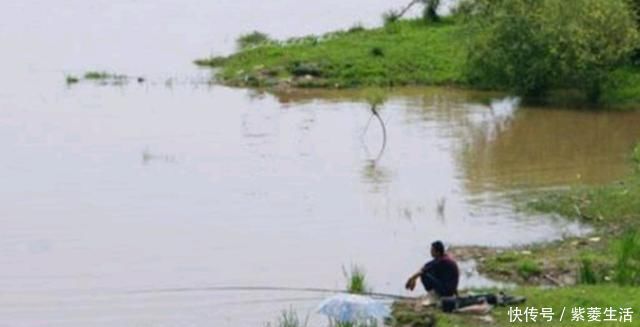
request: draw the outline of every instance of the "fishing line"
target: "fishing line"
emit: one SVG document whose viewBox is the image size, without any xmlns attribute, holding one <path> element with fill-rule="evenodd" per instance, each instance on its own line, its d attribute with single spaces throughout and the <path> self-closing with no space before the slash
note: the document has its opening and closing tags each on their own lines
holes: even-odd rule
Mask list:
<svg viewBox="0 0 640 327">
<path fill-rule="evenodd" d="M 352 294 L 345 290 L 317 288 L 304 288 L 288 287 L 266 286 L 213 286 L 211 287 L 187 288 L 177 288 L 155 289 L 138 290 L 126 292 L 128 294 L 143 294 L 166 293 L 200 292 L 213 292 L 236 291 L 267 291 L 290 292 L 307 292 L 324 293 L 347 294 Z M 415 298 L 400 295 L 374 292 L 367 292 L 359 294 L 359 295 L 400 300 L 410 300 Z"/>
</svg>

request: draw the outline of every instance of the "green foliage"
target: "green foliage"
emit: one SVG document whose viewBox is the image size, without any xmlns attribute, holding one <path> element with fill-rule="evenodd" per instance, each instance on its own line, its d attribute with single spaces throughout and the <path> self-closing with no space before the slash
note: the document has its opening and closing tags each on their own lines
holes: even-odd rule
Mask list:
<svg viewBox="0 0 640 327">
<path fill-rule="evenodd" d="M 439 21 L 440 17 L 438 15 L 437 11 L 440 4 L 440 0 L 421 0 L 421 2 L 425 4 L 423 11 L 423 18 L 428 21 L 433 21 L 431 22 Z"/>
<path fill-rule="evenodd" d="M 636 167 L 640 169 L 640 144 L 638 144 L 634 149 L 632 156 L 632 159 L 634 162 L 638 167 Z"/>
<path fill-rule="evenodd" d="M 539 264 L 535 261 L 528 259 L 526 259 L 521 261 L 517 269 L 518 269 L 518 274 L 524 278 L 525 280 L 530 278 L 534 276 L 538 276 L 542 273 L 542 269 Z"/>
<path fill-rule="evenodd" d="M 369 288 L 366 281 L 366 275 L 363 269 L 356 265 L 352 265 L 348 273 L 343 266 L 343 272 L 347 280 L 347 284 L 346 289 L 349 293 L 358 294 L 363 294 L 371 291 Z"/>
<path fill-rule="evenodd" d="M 380 89 L 369 89 L 365 91 L 365 97 L 368 104 L 373 107 L 377 107 L 382 105 L 387 101 L 388 95 L 384 90 Z"/>
<path fill-rule="evenodd" d="M 625 179 L 602 186 L 587 186 L 579 187 L 566 191 L 553 191 L 545 193 L 526 205 L 530 208 L 539 212 L 556 213 L 568 217 L 578 218 L 594 224 L 636 224 L 640 219 L 640 143 L 632 151 L 631 160 L 636 166 L 635 172 Z"/>
<path fill-rule="evenodd" d="M 349 33 L 356 33 L 365 31 L 365 29 L 363 25 L 359 23 L 351 27 L 346 31 Z"/>
<path fill-rule="evenodd" d="M 621 287 L 609 284 L 601 284 L 597 285 L 589 285 L 570 287 L 552 288 L 548 289 L 536 287 L 526 288 L 519 288 L 512 291 L 515 294 L 527 297 L 527 302 L 519 307 L 523 311 L 525 307 L 544 308 L 552 308 L 556 315 L 551 326 L 585 326 L 585 321 L 572 322 L 569 315 L 572 307 L 598 307 L 602 308 L 615 307 L 629 307 L 634 308 L 634 313 L 640 304 L 640 288 L 634 287 Z M 493 315 L 496 319 L 496 326 L 514 326 L 514 323 L 510 323 L 508 314 L 509 306 L 503 307 L 494 307 Z M 625 325 L 602 321 L 600 322 L 590 322 L 586 325 L 596 326 Z M 558 318 L 564 307 L 567 311 L 562 322 L 558 322 Z M 472 326 L 478 324 L 459 324 L 459 326 Z M 540 325 L 550 324 L 542 322 L 538 324 Z M 519 325 L 527 326 L 527 322 Z M 636 322 L 636 317 L 633 317 L 633 321 Z M 531 322 L 528 324 L 539 325 Z"/>
<path fill-rule="evenodd" d="M 303 321 L 299 316 L 297 312 L 292 308 L 288 310 L 284 310 L 281 314 L 276 323 L 275 327 L 306 327 L 308 324 L 308 315 Z M 272 327 L 271 323 L 267 323 L 265 327 Z"/>
<path fill-rule="evenodd" d="M 371 55 L 375 57 L 384 57 L 384 50 L 380 47 L 376 46 L 371 49 Z"/>
<path fill-rule="evenodd" d="M 88 80 L 101 80 L 110 78 L 112 75 L 109 74 L 109 73 L 97 71 L 89 71 L 84 74 L 84 78 Z"/>
<path fill-rule="evenodd" d="M 392 24 L 396 22 L 400 19 L 400 15 L 398 11 L 394 10 L 387 10 L 389 11 L 384 12 L 382 16 L 383 22 L 385 26 Z"/>
<path fill-rule="evenodd" d="M 580 262 L 578 274 L 578 284 L 589 284 L 591 285 L 599 283 L 601 279 L 595 271 L 593 267 L 593 263 L 591 257 L 583 257 Z"/>
<path fill-rule="evenodd" d="M 640 285 L 640 234 L 636 231 L 628 231 L 622 238 L 617 245 L 616 253 L 616 260 L 614 280 L 621 285 Z"/>
<path fill-rule="evenodd" d="M 385 27 L 351 33 L 334 33 L 320 37 L 312 37 L 292 39 L 281 43 L 271 42 L 259 47 L 250 48 L 230 56 L 223 61 L 216 59 L 216 63 L 222 62 L 222 66 L 217 75 L 218 79 L 227 84 L 242 86 L 267 86 L 273 83 L 285 82 L 290 85 L 302 87 L 312 86 L 319 87 L 391 86 L 437 84 L 464 84 L 463 70 L 465 57 L 460 26 L 447 19 L 443 19 L 438 23 L 425 23 L 422 19 L 417 20 L 402 20 Z M 306 68 L 313 67 L 313 74 L 303 74 L 299 67 Z"/>
<path fill-rule="evenodd" d="M 194 61 L 195 64 L 200 66 L 219 67 L 223 66 L 226 62 L 227 58 L 226 57 L 216 56 L 217 57 L 213 57 L 204 59 L 199 59 Z"/>
<path fill-rule="evenodd" d="M 66 76 L 65 80 L 68 85 L 74 84 L 79 82 L 79 78 L 76 77 L 72 75 L 67 75 L 69 76 Z"/>
<path fill-rule="evenodd" d="M 253 31 L 253 32 L 240 36 L 236 41 L 238 48 L 242 50 L 252 47 L 255 47 L 269 42 L 271 40 L 267 34 L 257 31 Z"/>
<path fill-rule="evenodd" d="M 598 100 L 609 73 L 628 58 L 639 39 L 634 18 L 625 0 L 602 1 L 598 0 L 537 0 L 501 0 L 495 1 L 479 0 L 475 5 L 467 9 L 469 34 L 473 35 L 468 43 L 468 71 L 470 80 L 485 87 L 506 88 L 525 95 L 541 95 L 553 88 L 578 88 L 592 101 Z"/>
</svg>

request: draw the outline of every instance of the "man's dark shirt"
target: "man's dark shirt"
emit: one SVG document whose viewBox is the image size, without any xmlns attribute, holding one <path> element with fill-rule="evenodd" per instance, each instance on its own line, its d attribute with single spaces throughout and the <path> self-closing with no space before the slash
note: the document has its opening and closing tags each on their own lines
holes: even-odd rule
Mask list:
<svg viewBox="0 0 640 327">
<path fill-rule="evenodd" d="M 456 294 L 459 280 L 459 270 L 455 261 L 447 255 L 434 259 L 425 264 L 421 272 L 429 274 L 442 283 L 448 294 Z"/>
</svg>

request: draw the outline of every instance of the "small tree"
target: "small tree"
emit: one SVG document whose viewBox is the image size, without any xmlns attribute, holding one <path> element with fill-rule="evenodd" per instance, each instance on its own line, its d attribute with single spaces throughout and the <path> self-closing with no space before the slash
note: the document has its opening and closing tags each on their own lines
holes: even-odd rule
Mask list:
<svg viewBox="0 0 640 327">
<path fill-rule="evenodd" d="M 540 95 L 552 88 L 576 88 L 582 91 L 593 101 L 597 101 L 601 93 L 602 87 L 611 71 L 629 57 L 636 45 L 638 37 L 634 15 L 625 0 L 602 1 L 598 0 L 477 0 L 468 12 L 471 35 L 468 51 L 469 77 L 471 81 L 489 87 L 507 88 L 524 95 Z"/>
</svg>

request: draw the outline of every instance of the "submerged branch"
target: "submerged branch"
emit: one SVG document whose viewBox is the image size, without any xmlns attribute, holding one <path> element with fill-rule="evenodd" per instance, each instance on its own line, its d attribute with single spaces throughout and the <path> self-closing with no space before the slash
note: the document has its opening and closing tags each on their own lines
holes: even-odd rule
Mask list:
<svg viewBox="0 0 640 327">
<path fill-rule="evenodd" d="M 377 110 L 376 105 L 373 105 L 371 109 L 372 111 L 372 115 L 376 117 L 380 123 L 382 129 L 383 137 L 383 141 L 382 146 L 378 155 L 375 160 L 377 163 L 382 156 L 386 148 L 387 139 L 387 135 L 385 123 L 384 122 L 380 116 Z"/>
</svg>

